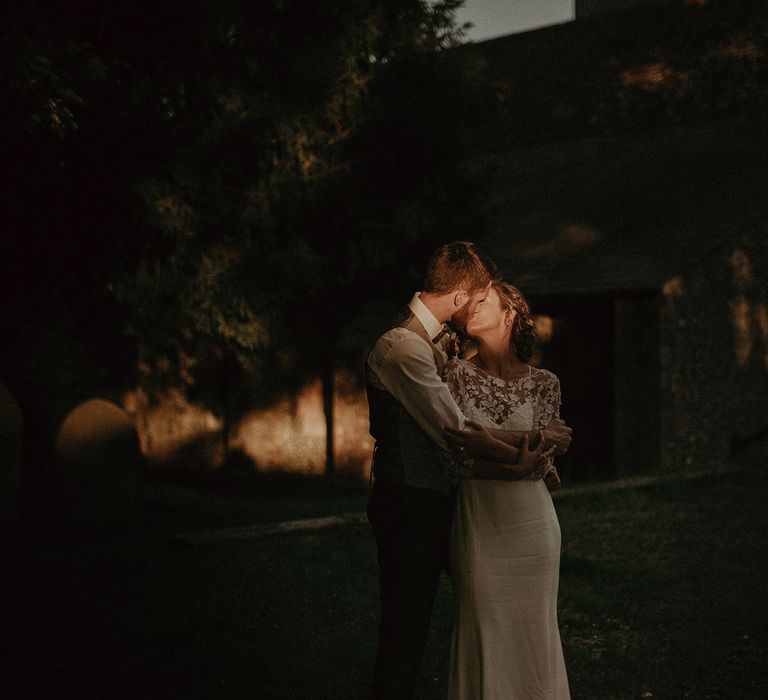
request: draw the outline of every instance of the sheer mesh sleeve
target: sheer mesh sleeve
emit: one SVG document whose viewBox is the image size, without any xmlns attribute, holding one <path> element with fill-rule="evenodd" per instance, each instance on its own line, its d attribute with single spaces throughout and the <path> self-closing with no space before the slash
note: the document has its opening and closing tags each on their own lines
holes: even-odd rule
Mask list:
<svg viewBox="0 0 768 700">
<path fill-rule="evenodd" d="M 542 430 L 554 419 L 559 418 L 560 414 L 561 396 L 559 378 L 548 371 L 539 386 L 539 394 L 535 403 L 534 414 L 534 429 L 538 430 Z M 554 462 L 553 458 L 549 458 L 544 468 L 544 475 L 554 468 Z"/>
<path fill-rule="evenodd" d="M 560 387 L 558 377 L 546 370 L 530 368 L 529 374 L 518 379 L 509 381 L 496 377 L 476 368 L 472 363 L 464 360 L 453 360 L 446 365 L 442 376 L 464 417 L 487 427 L 516 431 L 542 430 L 552 419 L 559 416 L 560 398 Z M 554 467 L 551 458 L 541 467 L 532 472 L 525 479 L 539 480 Z M 454 453 L 454 460 L 459 456 Z"/>
</svg>

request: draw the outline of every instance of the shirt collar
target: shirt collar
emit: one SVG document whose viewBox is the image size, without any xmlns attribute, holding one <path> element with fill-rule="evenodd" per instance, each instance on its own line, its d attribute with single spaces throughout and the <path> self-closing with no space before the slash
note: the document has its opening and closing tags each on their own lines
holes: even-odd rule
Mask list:
<svg viewBox="0 0 768 700">
<path fill-rule="evenodd" d="M 416 292 L 412 298 L 408 305 L 415 316 L 421 322 L 430 338 L 435 338 L 443 329 L 444 325 L 440 322 L 420 299 L 420 292 Z"/>
</svg>

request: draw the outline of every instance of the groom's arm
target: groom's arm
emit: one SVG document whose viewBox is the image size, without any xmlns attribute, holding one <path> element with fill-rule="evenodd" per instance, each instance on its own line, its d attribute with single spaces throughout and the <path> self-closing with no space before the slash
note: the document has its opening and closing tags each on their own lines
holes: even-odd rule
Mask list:
<svg viewBox="0 0 768 700">
<path fill-rule="evenodd" d="M 463 460 L 465 468 L 469 471 L 471 478 L 480 479 L 503 480 L 516 480 L 524 478 L 547 462 L 554 453 L 554 447 L 548 447 L 541 439 L 535 447 L 530 446 L 527 433 L 523 435 L 517 458 L 514 463 L 510 463 L 494 460 L 493 457 L 502 457 L 503 453 L 494 454 L 490 452 L 486 453 L 490 460 L 479 451 L 477 445 L 484 444 L 487 450 L 492 449 L 497 440 L 484 428 L 478 424 L 470 423 L 473 427 L 473 431 L 484 434 L 484 439 L 476 441 L 473 450 L 468 452 L 463 446 L 456 449 L 460 456 L 469 458 Z"/>
<path fill-rule="evenodd" d="M 466 429 L 458 430 L 446 427 L 446 440 L 454 450 L 458 446 L 464 447 L 465 455 L 473 460 L 472 474 L 477 478 L 501 479 L 506 478 L 521 478 L 531 471 L 521 472 L 519 465 L 521 449 L 525 440 L 528 449 L 537 449 L 541 445 L 542 451 L 547 450 L 549 455 L 562 454 L 567 450 L 567 446 L 559 452 L 559 443 L 552 439 L 548 439 L 547 430 L 551 430 L 552 436 L 563 431 L 569 445 L 571 429 L 567 427 L 563 421 L 557 421 L 558 425 L 552 425 L 543 430 L 518 431 L 489 428 L 484 428 L 485 436 L 468 426 L 474 424 L 468 421 Z M 453 438 L 457 435 L 463 436 L 463 440 L 457 442 Z"/>
<path fill-rule="evenodd" d="M 538 442 L 539 438 L 539 431 L 532 430 L 530 431 L 518 431 L 488 428 L 488 432 L 495 438 L 517 448 L 521 447 L 523 435 L 527 435 L 529 439 Z"/>
<path fill-rule="evenodd" d="M 391 331 L 377 341 L 368 359 L 368 377 L 373 385 L 385 390 L 394 397 L 419 426 L 437 446 L 446 451 L 451 450 L 442 429 L 446 426 L 459 430 L 465 429 L 465 419 L 449 390 L 438 373 L 431 350 L 425 341 L 411 331 L 402 330 L 401 332 Z"/>
<path fill-rule="evenodd" d="M 521 445 L 523 436 L 528 436 L 530 446 L 535 447 L 542 437 L 547 447 L 555 446 L 555 454 L 565 454 L 570 446 L 572 430 L 562 419 L 555 418 L 542 430 L 518 431 L 488 428 L 488 432 L 495 438 L 517 448 Z M 464 431 L 468 433 L 472 431 Z"/>
<path fill-rule="evenodd" d="M 543 430 L 535 430 L 535 445 L 528 432 L 520 431 L 502 431 L 491 429 L 472 421 L 467 421 L 467 429 L 461 430 L 446 428 L 446 440 L 452 445 L 454 452 L 462 462 L 473 478 L 496 479 L 519 479 L 526 476 L 553 457 L 557 449 L 557 445 L 549 443 L 546 439 Z M 497 436 L 500 432 L 505 439 L 520 439 L 520 448 L 513 448 Z M 516 450 L 518 455 L 513 464 L 506 458 L 511 449 Z M 561 424 L 570 437 L 570 429 L 561 421 L 553 422 L 554 429 L 559 429 Z"/>
<path fill-rule="evenodd" d="M 445 452 L 456 455 L 455 449 L 446 439 L 445 427 L 464 433 L 467 423 L 448 387 L 438 374 L 431 351 L 421 338 L 407 330 L 397 338 L 390 337 L 386 342 L 378 341 L 368 359 L 369 380 L 390 393 L 403 407 L 432 440 Z M 499 479 L 517 479 L 524 476 L 519 465 L 520 447 L 524 433 L 520 433 L 518 446 L 505 441 L 488 436 L 483 448 L 474 452 L 471 470 L 478 478 Z"/>
</svg>

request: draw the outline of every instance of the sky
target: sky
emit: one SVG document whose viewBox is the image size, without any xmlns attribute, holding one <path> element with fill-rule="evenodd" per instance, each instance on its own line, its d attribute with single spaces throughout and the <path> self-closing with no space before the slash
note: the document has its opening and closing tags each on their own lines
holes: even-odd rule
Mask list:
<svg viewBox="0 0 768 700">
<path fill-rule="evenodd" d="M 574 0 L 467 0 L 457 13 L 457 23 L 472 22 L 475 26 L 469 30 L 467 38 L 472 41 L 480 41 L 498 36 L 519 32 L 568 21 L 574 18 Z"/>
</svg>

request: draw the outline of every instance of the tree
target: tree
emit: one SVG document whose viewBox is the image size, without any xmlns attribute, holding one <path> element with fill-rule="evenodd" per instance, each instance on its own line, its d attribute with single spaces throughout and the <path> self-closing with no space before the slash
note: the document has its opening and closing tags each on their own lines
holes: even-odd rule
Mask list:
<svg viewBox="0 0 768 700">
<path fill-rule="evenodd" d="M 213 91 L 198 109 L 191 109 L 185 96 L 184 145 L 170 151 L 167 170 L 174 174 L 146 182 L 143 199 L 159 213 L 158 224 L 174 239 L 169 250 L 175 264 L 154 266 L 160 276 L 185 267 L 179 256 L 190 262 L 182 277 L 193 284 L 187 289 L 182 280 L 143 282 L 140 288 L 177 290 L 188 326 L 212 341 L 225 340 L 239 358 L 257 349 L 259 361 L 276 361 L 266 342 L 296 350 L 282 356 L 302 358 L 300 363 L 277 363 L 282 383 L 298 382 L 315 373 L 322 377 L 328 428 L 327 472 L 333 472 L 333 388 L 339 340 L 352 319 L 363 310 L 362 298 L 380 299 L 390 293 L 390 283 L 376 284 L 408 254 L 409 246 L 392 256 L 393 247 L 379 244 L 393 229 L 386 201 L 394 194 L 388 186 L 378 191 L 358 185 L 361 181 L 382 181 L 381 161 L 365 152 L 371 131 L 380 128 L 385 103 L 403 96 L 380 94 L 375 105 L 371 101 L 372 87 L 386 75 L 411 70 L 457 40 L 450 19 L 457 1 L 434 6 L 411 2 L 390 3 L 311 3 L 309 13 L 290 15 L 295 3 L 258 22 L 244 22 L 248 9 L 228 24 L 227 43 L 217 46 L 224 56 L 214 64 L 229 66 L 226 77 L 217 72 L 207 82 Z M 287 65 L 276 66 L 271 55 L 264 56 L 264 23 L 273 22 L 270 40 L 279 47 L 304 42 L 300 53 Z M 199 300 L 200 281 L 193 271 L 208 270 L 212 259 L 222 262 L 217 280 L 230 280 L 216 296 L 208 289 Z M 372 207 L 382 218 L 373 221 L 360 215 Z M 318 42 L 317 25 L 326 28 Z M 277 389 L 261 382 L 262 391 Z M 241 52 L 236 60 L 226 54 Z M 260 27 L 256 37 L 249 28 Z M 211 328 L 212 317 L 221 321 Z M 199 114 L 209 115 L 201 124 Z"/>
<path fill-rule="evenodd" d="M 369 306 L 390 296 L 393 280 L 404 287 L 423 251 L 446 233 L 437 215 L 452 188 L 435 187 L 443 161 L 429 137 L 441 120 L 408 92 L 417 87 L 435 96 L 436 61 L 461 35 L 452 22 L 459 0 L 286 1 L 202 0 L 192 3 L 122 3 L 112 0 L 95 7 L 77 3 L 58 6 L 34 1 L 9 11 L 2 42 L 8 123 L 3 139 L 10 156 L 3 165 L 19 185 L 3 199 L 9 206 L 13 266 L 32 270 L 32 280 L 15 278 L 8 297 L 21 301 L 20 319 L 36 315 L 29 288 L 79 290 L 67 303 L 75 316 L 87 316 L 90 299 L 110 293 L 118 302 L 124 329 L 144 359 L 166 355 L 173 371 L 155 372 L 157 385 L 177 383 L 232 422 L 245 398 L 211 380 L 216 365 L 227 365 L 227 384 L 255 392 L 254 402 L 320 372 L 324 379 L 329 428 L 328 469 L 333 469 L 331 410 L 332 384 L 339 346 L 350 347 L 348 330 Z M 398 102 L 405 100 L 418 119 L 404 118 Z M 27 163 L 20 174 L 11 163 Z"/>
</svg>

